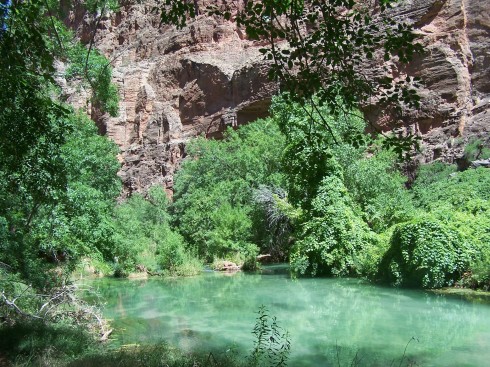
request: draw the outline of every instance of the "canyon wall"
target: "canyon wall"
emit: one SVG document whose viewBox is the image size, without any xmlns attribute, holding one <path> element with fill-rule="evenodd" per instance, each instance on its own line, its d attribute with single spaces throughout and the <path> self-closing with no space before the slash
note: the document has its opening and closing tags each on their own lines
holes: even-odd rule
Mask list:
<svg viewBox="0 0 490 367">
<path fill-rule="evenodd" d="M 277 86 L 267 80 L 267 66 L 258 50 L 263 44 L 247 40 L 243 31 L 233 23 L 216 18 L 201 16 L 191 22 L 182 30 L 160 25 L 159 15 L 151 11 L 154 5 L 151 1 L 135 2 L 128 0 L 117 13 L 108 15 L 98 23 L 96 32 L 93 17 L 81 11 L 70 12 L 67 22 L 84 42 L 88 42 L 95 32 L 95 46 L 110 59 L 114 68 L 114 81 L 118 86 L 121 99 L 119 116 L 114 118 L 92 111 L 92 117 L 97 123 L 101 132 L 106 134 L 120 146 L 121 174 L 126 193 L 143 191 L 153 184 L 162 184 L 171 195 L 174 171 L 183 157 L 186 141 L 195 136 L 217 137 L 228 126 L 236 126 L 267 115 L 271 97 L 277 90 Z M 453 161 L 462 155 L 462 147 L 468 139 L 477 137 L 487 139 L 490 134 L 490 8 L 490 0 L 406 0 L 392 10 L 393 17 L 412 22 L 426 51 L 406 67 L 392 66 L 393 77 L 404 74 L 422 77 L 423 83 L 421 109 L 404 111 L 403 128 L 422 136 L 424 144 L 421 159 L 427 161 L 438 159 Z M 391 128 L 392 122 L 382 109 L 373 105 L 366 107 L 366 116 L 383 129 Z"/>
</svg>

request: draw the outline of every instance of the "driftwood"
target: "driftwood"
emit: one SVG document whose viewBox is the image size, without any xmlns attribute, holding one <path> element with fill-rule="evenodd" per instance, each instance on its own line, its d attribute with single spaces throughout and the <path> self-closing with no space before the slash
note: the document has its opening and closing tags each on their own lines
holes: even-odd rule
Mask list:
<svg viewBox="0 0 490 367">
<path fill-rule="evenodd" d="M 24 289 L 18 294 L 14 295 L 7 295 L 4 289 L 0 291 L 0 306 L 5 307 L 22 318 L 42 320 L 52 322 L 61 319 L 67 319 L 76 325 L 81 325 L 98 334 L 107 339 L 113 330 L 108 330 L 108 323 L 100 315 L 100 310 L 78 298 L 76 294 L 77 290 L 77 286 L 73 284 L 69 284 L 53 289 L 45 294 L 38 294 L 30 285 L 25 285 Z M 20 306 L 21 300 L 25 300 L 29 303 L 37 304 L 38 308 L 32 308 L 27 311 Z"/>
</svg>

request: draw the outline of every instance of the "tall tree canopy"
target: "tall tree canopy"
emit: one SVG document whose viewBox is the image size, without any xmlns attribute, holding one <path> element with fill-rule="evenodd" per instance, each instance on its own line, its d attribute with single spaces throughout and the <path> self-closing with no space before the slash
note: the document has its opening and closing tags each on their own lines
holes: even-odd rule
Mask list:
<svg viewBox="0 0 490 367">
<path fill-rule="evenodd" d="M 109 220 L 115 196 L 119 193 L 120 184 L 116 174 L 120 164 L 116 161 L 117 147 L 106 139 L 97 135 L 95 124 L 82 114 L 75 114 L 73 109 L 62 102 L 62 91 L 56 81 L 55 60 L 62 60 L 77 70 L 81 69 L 80 64 L 88 65 L 92 70 L 79 78 L 92 77 L 97 84 L 92 90 L 92 101 L 100 104 L 102 110 L 110 110 L 111 105 L 117 104 L 117 91 L 111 84 L 111 70 L 103 56 L 79 46 L 72 35 L 54 15 L 61 3 L 55 1 L 13 0 L 0 2 L 0 135 L 0 312 L 8 320 L 29 315 L 38 318 L 37 312 L 46 311 L 46 307 L 35 308 L 58 289 L 65 286 L 65 276 L 79 258 L 97 251 L 111 241 Z"/>
</svg>

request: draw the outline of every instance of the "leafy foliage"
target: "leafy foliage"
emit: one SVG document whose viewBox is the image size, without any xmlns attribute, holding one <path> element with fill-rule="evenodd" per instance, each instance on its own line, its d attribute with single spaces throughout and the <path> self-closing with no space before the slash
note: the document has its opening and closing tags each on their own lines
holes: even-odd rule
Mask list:
<svg viewBox="0 0 490 367">
<path fill-rule="evenodd" d="M 283 179 L 280 173 L 280 160 L 283 138 L 273 121 L 261 120 L 246 126 L 237 131 L 229 130 L 223 141 L 206 140 L 200 137 L 187 146 L 187 157 L 175 179 L 175 189 L 173 211 L 174 222 L 192 250 L 208 261 L 212 261 L 213 256 L 221 257 L 234 256 L 238 253 L 246 257 L 255 257 L 258 248 L 253 244 L 257 238 L 254 233 L 264 233 L 263 223 L 255 218 L 256 213 L 252 194 L 261 184 L 276 187 L 282 186 Z M 257 244 L 261 245 L 260 239 Z"/>
<path fill-rule="evenodd" d="M 268 239 L 268 244 L 264 245 L 271 256 L 273 260 L 280 260 L 287 259 L 290 251 L 291 239 L 295 225 L 297 225 L 302 215 L 301 209 L 295 207 L 288 201 L 288 197 L 286 191 L 280 188 L 269 187 L 264 185 L 254 191 L 254 201 L 259 207 L 255 220 L 259 220 L 261 225 L 257 227 L 263 228 L 263 231 L 257 235 Z"/>
<path fill-rule="evenodd" d="M 268 311 L 265 306 L 261 306 L 257 313 L 258 313 L 253 331 L 255 337 L 253 350 L 249 358 L 250 362 L 249 367 L 266 366 L 272 366 L 283 367 L 287 366 L 287 362 L 290 352 L 291 344 L 288 332 L 283 330 L 277 323 L 276 318 L 270 316 Z"/>
<path fill-rule="evenodd" d="M 328 113 L 328 109 L 317 110 L 312 106 L 302 106 L 298 104 L 292 104 L 282 98 L 274 98 L 271 112 L 286 138 L 286 145 L 283 155 L 283 168 L 288 178 L 288 195 L 292 203 L 306 209 L 310 206 L 312 201 L 316 194 L 322 180 L 326 175 L 342 170 L 340 163 L 347 166 L 352 160 L 360 157 L 364 143 L 358 144 L 359 140 L 355 139 L 355 145 L 350 144 L 352 137 L 361 135 L 366 124 L 359 115 L 346 113 L 336 118 Z M 321 114 L 331 125 L 336 121 L 330 133 L 313 122 Z"/>
<path fill-rule="evenodd" d="M 391 239 L 391 247 L 385 255 L 380 267 L 380 271 L 383 277 L 395 285 L 414 286 L 428 288 L 436 288 L 454 284 L 462 275 L 476 257 L 476 252 L 458 231 L 436 220 L 428 218 L 417 220 L 400 225 L 396 228 Z"/>
<path fill-rule="evenodd" d="M 274 118 L 278 120 L 281 128 L 286 137 L 286 147 L 283 154 L 283 167 L 288 183 L 288 198 L 293 206 L 300 208 L 301 216 L 296 219 L 295 232 L 296 241 L 292 248 L 290 259 L 293 270 L 298 274 L 321 275 L 361 275 L 364 267 L 361 260 L 362 254 L 374 245 L 376 241 L 375 235 L 363 221 L 358 205 L 352 198 L 345 184 L 344 170 L 362 159 L 365 150 L 369 143 L 368 138 L 352 139 L 362 135 L 364 128 L 364 121 L 355 113 L 346 113 L 336 117 L 329 115 L 327 107 L 317 111 L 311 106 L 301 106 L 282 99 L 275 99 L 273 105 Z M 323 114 L 333 127 L 330 133 L 311 121 L 311 115 Z M 355 180 L 351 176 L 351 183 Z"/>
<path fill-rule="evenodd" d="M 57 267 L 62 264 L 71 265 L 65 269 L 70 270 L 77 260 L 83 256 L 95 252 L 104 247 L 111 247 L 112 230 L 110 220 L 114 197 L 119 193 L 120 183 L 116 175 L 119 165 L 115 157 L 118 148 L 105 138 L 97 135 L 94 123 L 82 115 L 72 115 L 66 118 L 72 132 L 66 135 L 66 143 L 58 148 L 57 154 L 60 161 L 60 171 L 66 180 L 66 186 L 51 190 L 51 201 L 35 202 L 36 198 L 30 195 L 30 188 L 25 181 L 20 181 L 17 188 L 22 195 L 15 195 L 7 190 L 2 191 L 3 217 L 10 230 L 6 233 L 7 241 L 2 243 L 2 253 L 1 261 L 8 264 L 12 272 L 20 272 L 23 278 L 28 280 L 36 287 L 59 286 L 65 279 L 45 270 Z M 15 205 L 17 210 L 13 210 L 7 205 Z M 29 212 L 29 208 L 35 208 L 35 212 Z"/>
<path fill-rule="evenodd" d="M 380 150 L 376 155 L 359 159 L 352 162 L 346 168 L 344 172 L 345 184 L 352 198 L 361 208 L 363 218 L 370 227 L 377 232 L 382 232 L 397 223 L 403 222 L 410 219 L 414 214 L 414 209 L 410 195 L 404 185 L 406 178 L 402 176 L 396 166 L 396 161 L 393 153 Z"/>
<path fill-rule="evenodd" d="M 63 133 L 68 130 L 64 118 L 68 112 L 61 104 L 51 99 L 50 93 L 52 89 L 53 57 L 45 38 L 49 25 L 47 21 L 38 17 L 41 7 L 30 3 L 11 6 L 8 27 L 0 39 L 0 49 L 2 56 L 0 63 L 0 99 L 2 106 L 0 113 L 0 127 L 3 132 L 0 138 L 0 169 L 5 175 L 10 190 L 15 190 L 21 181 L 37 203 L 50 200 L 51 192 L 63 186 L 66 181 L 60 166 L 61 162 L 57 149 L 64 143 Z"/>
<path fill-rule="evenodd" d="M 417 206 L 430 210 L 434 209 L 441 206 L 441 204 L 448 205 L 455 209 L 462 209 L 468 206 L 474 200 L 479 200 L 488 201 L 490 198 L 490 173 L 484 168 L 471 169 L 461 172 L 454 173 L 447 175 L 453 168 L 442 165 L 433 165 L 433 169 L 440 172 L 440 179 L 433 176 L 432 169 L 420 175 L 414 184 L 412 189 Z"/>
<path fill-rule="evenodd" d="M 99 12 L 103 13 L 107 11 L 116 11 L 118 10 L 120 5 L 118 0 L 85 0 L 83 4 L 86 9 L 92 13 Z"/>
<path fill-rule="evenodd" d="M 53 58 L 44 34 L 49 26 L 46 20 L 38 18 L 41 6 L 28 2 L 9 6 L 9 22 L 0 39 L 0 47 L 2 55 L 0 62 L 0 99 L 2 106 L 0 113 L 0 127 L 3 132 L 0 138 L 0 175 L 2 182 L 0 196 L 0 216 L 4 225 L 0 261 L 6 264 L 9 272 L 28 274 L 31 267 L 35 274 L 41 274 L 35 256 L 31 251 L 33 240 L 30 236 L 30 230 L 34 218 L 40 207 L 53 203 L 56 199 L 57 193 L 66 186 L 67 180 L 63 159 L 60 153 L 60 148 L 65 142 L 65 132 L 70 131 L 66 118 L 68 110 L 50 97 L 52 86 Z"/>
<path fill-rule="evenodd" d="M 117 116 L 119 109 L 119 98 L 117 88 L 112 82 L 112 68 L 108 60 L 96 50 L 87 50 L 82 44 L 76 44 L 69 48 L 68 55 L 68 59 L 70 63 L 66 71 L 66 75 L 68 80 L 80 79 L 87 86 L 92 90 L 91 102 L 103 112 L 108 112 L 112 117 Z"/>
<path fill-rule="evenodd" d="M 490 158 L 490 138 L 485 141 L 480 139 L 476 139 L 471 141 L 466 145 L 465 150 L 465 159 L 470 162 L 476 160 L 484 160 Z"/>
<path fill-rule="evenodd" d="M 370 246 L 376 245 L 376 237 L 358 215 L 354 212 L 352 203 L 345 187 L 342 182 L 341 177 L 333 175 L 323 178 L 318 194 L 313 201 L 310 215 L 308 220 L 304 222 L 301 234 L 293 249 L 291 256 L 291 263 L 293 270 L 299 274 L 344 276 L 353 275 L 361 275 L 361 265 L 358 259 L 363 251 L 367 251 Z"/>
<path fill-rule="evenodd" d="M 116 207 L 114 216 L 115 236 L 115 247 L 106 249 L 105 255 L 115 262 L 115 270 L 118 275 L 125 275 L 136 270 L 136 265 L 142 266 L 151 272 L 164 272 L 171 275 L 193 275 L 201 271 L 201 264 L 186 250 L 182 236 L 170 227 L 170 218 L 167 211 L 169 203 L 165 191 L 160 187 L 156 186 L 151 188 L 146 199 L 138 194 L 134 194 L 123 203 Z"/>
<path fill-rule="evenodd" d="M 63 252 L 73 260 L 78 259 L 85 254 L 96 252 L 101 248 L 111 246 L 111 232 L 110 217 L 114 200 L 120 190 L 120 182 L 116 175 L 120 165 L 114 157 L 118 150 L 114 143 L 110 142 L 104 137 L 98 136 L 94 123 L 82 115 L 74 116 L 74 133 L 62 148 L 62 156 L 65 162 L 68 181 L 66 194 L 60 192 L 56 204 L 43 207 L 35 224 L 37 228 L 33 229 L 33 235 L 41 245 L 41 249 L 43 253 Z"/>
<path fill-rule="evenodd" d="M 421 167 L 419 174 L 413 186 L 414 203 L 425 211 L 429 211 L 437 220 L 457 230 L 465 242 L 475 251 L 475 255 L 470 264 L 466 269 L 462 282 L 473 287 L 480 285 L 486 288 L 488 276 L 488 265 L 490 261 L 490 204 L 488 192 L 490 188 L 490 173 L 488 169 L 481 168 L 471 169 L 461 172 L 455 172 L 455 167 L 438 163 Z"/>
<path fill-rule="evenodd" d="M 70 303 L 69 273 L 81 257 L 91 254 L 97 255 L 100 248 L 109 248 L 112 237 L 110 218 L 114 197 L 118 194 L 120 185 L 116 175 L 119 165 L 115 157 L 117 149 L 104 138 L 97 136 L 95 126 L 85 117 L 76 114 L 60 101 L 59 90 L 54 79 L 54 60 L 66 58 L 66 49 L 73 41 L 60 20 L 53 17 L 52 1 L 11 1 L 2 12 L 0 42 L 1 57 L 0 62 L 0 128 L 2 132 L 0 139 L 0 231 L 2 239 L 0 246 L 0 287 L 3 296 L 0 307 L 10 309 L 8 321 L 12 322 L 41 307 L 43 302 L 51 296 Z M 24 302 L 20 308 L 15 306 L 11 299 Z"/>
</svg>

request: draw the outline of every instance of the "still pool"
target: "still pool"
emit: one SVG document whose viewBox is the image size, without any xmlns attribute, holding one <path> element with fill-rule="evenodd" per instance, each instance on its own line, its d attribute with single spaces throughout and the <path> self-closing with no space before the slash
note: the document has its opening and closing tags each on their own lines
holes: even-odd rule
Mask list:
<svg viewBox="0 0 490 367">
<path fill-rule="evenodd" d="M 104 314 L 116 330 L 112 336 L 114 345 L 153 343 L 164 340 L 184 350 L 200 350 L 221 353 L 231 350 L 247 355 L 253 344 L 252 331 L 259 307 L 263 305 L 277 318 L 278 324 L 289 332 L 291 341 L 291 358 L 288 366 L 349 366 L 356 355 L 360 366 L 398 366 L 406 348 L 405 356 L 401 365 L 405 366 L 413 362 L 420 366 L 490 366 L 490 305 L 416 290 L 404 290 L 380 287 L 357 279 L 291 279 L 285 266 L 269 266 L 262 273 L 251 274 L 245 273 L 227 274 L 206 272 L 201 276 L 189 278 L 137 280 L 122 280 L 107 278 L 85 282 L 98 291 L 104 303 Z"/>
</svg>

